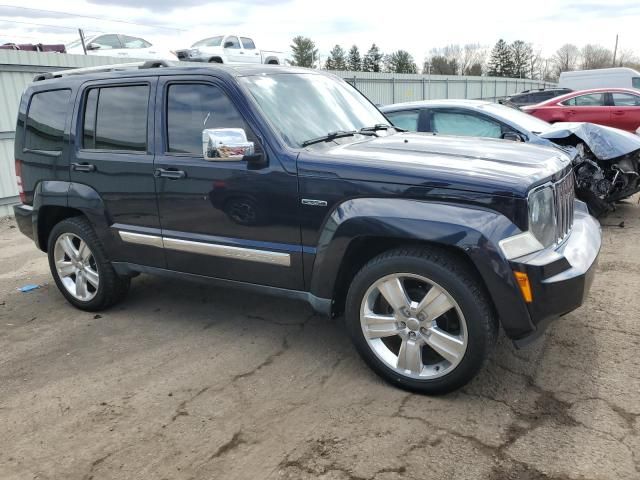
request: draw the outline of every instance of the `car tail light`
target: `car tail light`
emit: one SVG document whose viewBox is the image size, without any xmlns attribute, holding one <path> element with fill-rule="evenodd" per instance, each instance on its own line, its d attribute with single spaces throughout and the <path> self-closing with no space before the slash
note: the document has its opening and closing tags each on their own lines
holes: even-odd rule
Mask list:
<svg viewBox="0 0 640 480">
<path fill-rule="evenodd" d="M 20 201 L 23 203 L 26 203 L 26 197 L 23 186 L 22 174 L 21 169 L 22 171 L 22 161 L 18 159 L 15 159 L 15 171 Z"/>
</svg>

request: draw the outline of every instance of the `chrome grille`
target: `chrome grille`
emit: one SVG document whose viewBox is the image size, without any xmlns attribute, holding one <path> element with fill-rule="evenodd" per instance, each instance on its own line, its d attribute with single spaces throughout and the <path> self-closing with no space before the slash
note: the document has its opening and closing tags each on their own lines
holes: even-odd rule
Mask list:
<svg viewBox="0 0 640 480">
<path fill-rule="evenodd" d="M 557 243 L 562 242 L 570 232 L 573 224 L 575 191 L 574 186 L 574 175 L 572 170 L 568 175 L 553 185 L 555 209 L 557 226 Z"/>
</svg>

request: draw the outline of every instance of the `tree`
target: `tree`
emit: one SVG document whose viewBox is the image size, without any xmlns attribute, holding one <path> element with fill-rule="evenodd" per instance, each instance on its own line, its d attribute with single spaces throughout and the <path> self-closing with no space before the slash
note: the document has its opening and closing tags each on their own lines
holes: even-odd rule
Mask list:
<svg viewBox="0 0 640 480">
<path fill-rule="evenodd" d="M 349 71 L 362 71 L 362 59 L 358 47 L 354 44 L 349 51 L 348 55 L 347 64 Z"/>
<path fill-rule="evenodd" d="M 314 68 L 317 57 L 318 51 L 315 46 L 315 44 L 310 38 L 301 36 L 296 36 L 292 41 L 291 47 L 293 60 L 292 64 L 296 66 L 311 68 Z"/>
<path fill-rule="evenodd" d="M 491 56 L 488 67 L 488 72 L 489 76 L 505 77 L 509 77 L 513 76 L 514 72 L 513 54 L 512 51 L 504 40 L 500 39 L 496 44 L 491 52 Z"/>
<path fill-rule="evenodd" d="M 531 78 L 531 60 L 533 56 L 533 50 L 531 45 L 521 40 L 516 40 L 511 44 L 510 49 L 512 54 L 513 66 L 513 76 L 517 78 Z"/>
<path fill-rule="evenodd" d="M 430 73 L 436 75 L 456 75 L 457 71 L 457 64 L 455 60 L 448 60 L 445 56 L 439 55 L 434 55 L 429 59 L 424 62 L 422 74 L 426 74 Z M 431 68 L 429 69 L 429 64 Z"/>
<path fill-rule="evenodd" d="M 553 62 L 555 66 L 555 76 L 559 77 L 560 73 L 567 71 L 576 70 L 580 56 L 580 52 L 577 46 L 570 44 L 565 44 L 557 50 L 553 57 Z"/>
<path fill-rule="evenodd" d="M 346 70 L 347 68 L 346 62 L 345 53 L 344 49 L 339 45 L 335 45 L 331 51 L 329 56 L 325 64 L 325 68 L 328 70 Z"/>
<path fill-rule="evenodd" d="M 385 58 L 386 71 L 398 73 L 417 73 L 417 67 L 412 56 L 406 50 L 398 50 L 387 56 Z"/>
<path fill-rule="evenodd" d="M 365 56 L 363 62 L 363 71 L 368 72 L 379 72 L 381 71 L 383 55 L 374 42 L 369 50 Z"/>
<path fill-rule="evenodd" d="M 474 76 L 480 76 L 482 73 L 486 58 L 486 49 L 479 44 L 465 44 L 462 50 L 458 62 L 461 75 Z"/>
<path fill-rule="evenodd" d="M 588 44 L 582 48 L 581 53 L 582 60 L 581 65 L 581 69 L 597 69 L 611 67 L 613 62 L 613 53 L 608 49 L 600 45 Z"/>
</svg>

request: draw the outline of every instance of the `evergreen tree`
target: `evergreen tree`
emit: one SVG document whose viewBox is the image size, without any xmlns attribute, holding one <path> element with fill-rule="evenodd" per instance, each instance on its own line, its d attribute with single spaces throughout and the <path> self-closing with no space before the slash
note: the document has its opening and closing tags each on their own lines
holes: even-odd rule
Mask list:
<svg viewBox="0 0 640 480">
<path fill-rule="evenodd" d="M 363 71 L 368 72 L 379 72 L 381 71 L 383 55 L 374 42 L 369 50 L 365 56 L 363 62 Z"/>
<path fill-rule="evenodd" d="M 406 50 L 398 50 L 385 57 L 385 62 L 387 71 L 397 73 L 417 73 L 417 67 L 412 56 Z"/>
<path fill-rule="evenodd" d="M 335 45 L 331 51 L 329 56 L 325 64 L 325 68 L 328 70 L 346 70 L 347 68 L 346 58 L 344 49 L 339 45 Z"/>
<path fill-rule="evenodd" d="M 358 47 L 354 44 L 349 51 L 348 56 L 347 66 L 350 71 L 362 71 L 362 59 Z"/>
<path fill-rule="evenodd" d="M 514 73 L 514 64 L 512 51 L 504 40 L 500 39 L 496 44 L 491 52 L 491 56 L 488 67 L 488 76 L 507 77 L 511 77 Z"/>
<path fill-rule="evenodd" d="M 292 64 L 296 66 L 311 68 L 314 68 L 314 66 L 318 51 L 315 47 L 315 43 L 310 38 L 301 36 L 296 36 L 292 41 L 292 45 L 291 45 L 293 60 Z"/>
</svg>

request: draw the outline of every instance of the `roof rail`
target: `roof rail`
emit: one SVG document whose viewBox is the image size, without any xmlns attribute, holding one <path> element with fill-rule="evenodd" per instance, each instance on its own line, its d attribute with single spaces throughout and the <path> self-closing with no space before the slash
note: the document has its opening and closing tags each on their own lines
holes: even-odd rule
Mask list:
<svg viewBox="0 0 640 480">
<path fill-rule="evenodd" d="M 117 71 L 145 69 L 168 67 L 173 66 L 170 62 L 162 60 L 148 60 L 146 61 L 96 66 L 71 69 L 52 72 L 46 72 L 35 75 L 33 81 L 35 82 L 55 78 L 61 78 L 66 76 Z"/>
</svg>

